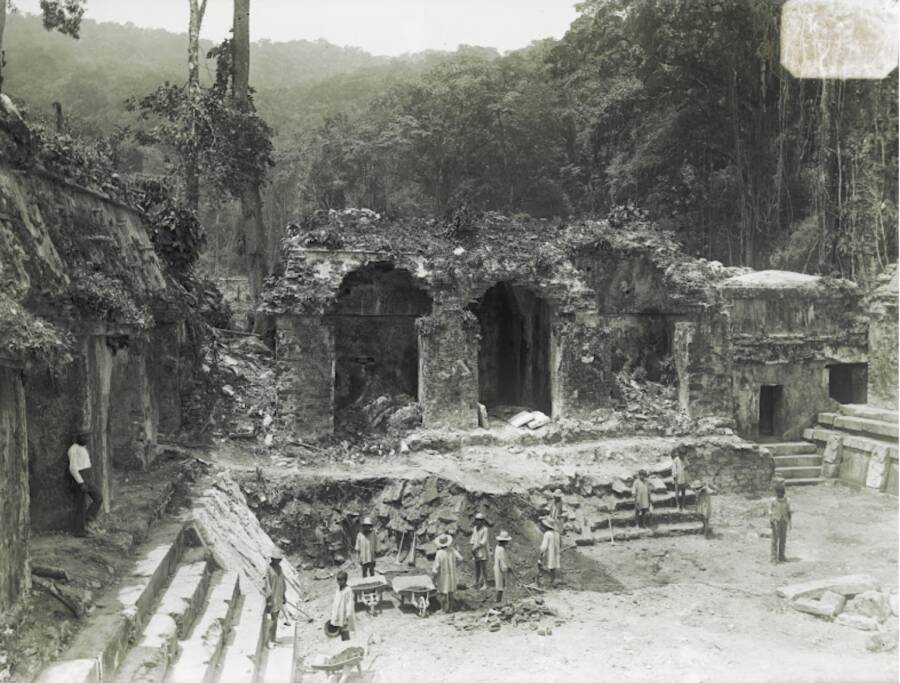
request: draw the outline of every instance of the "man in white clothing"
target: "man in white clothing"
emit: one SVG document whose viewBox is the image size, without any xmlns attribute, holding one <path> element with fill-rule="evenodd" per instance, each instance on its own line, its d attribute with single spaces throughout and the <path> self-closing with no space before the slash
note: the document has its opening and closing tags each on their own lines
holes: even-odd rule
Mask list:
<svg viewBox="0 0 900 683">
<path fill-rule="evenodd" d="M 340 630 L 341 640 L 346 641 L 350 639 L 350 632 L 356 628 L 355 615 L 355 598 L 352 590 L 347 584 L 348 576 L 345 571 L 341 571 L 336 575 L 338 587 L 333 600 L 330 624 Z"/>
<path fill-rule="evenodd" d="M 88 432 L 81 432 L 75 435 L 74 442 L 68 450 L 68 471 L 77 488 L 76 493 L 76 504 L 74 530 L 75 536 L 85 537 L 87 524 L 95 519 L 103 503 L 103 499 L 99 489 L 93 482 L 91 462 L 89 453 L 86 447 Z M 91 499 L 91 503 L 88 507 L 87 500 L 88 495 Z"/>
</svg>

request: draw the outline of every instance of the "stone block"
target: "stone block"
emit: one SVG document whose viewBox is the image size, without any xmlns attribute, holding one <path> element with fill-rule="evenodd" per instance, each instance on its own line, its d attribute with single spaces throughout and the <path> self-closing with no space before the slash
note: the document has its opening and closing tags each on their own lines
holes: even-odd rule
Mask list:
<svg viewBox="0 0 900 683">
<path fill-rule="evenodd" d="M 801 597 L 816 599 L 821 597 L 827 590 L 847 597 L 870 591 L 878 590 L 879 585 L 875 578 L 869 575 L 857 574 L 823 579 L 797 584 L 782 586 L 776 590 L 776 595 L 789 600 L 794 600 Z"/>
<path fill-rule="evenodd" d="M 874 451 L 869 459 L 869 463 L 866 475 L 866 479 L 865 483 L 867 487 L 879 490 L 883 488 L 887 475 L 889 462 L 886 448 L 879 447 Z"/>
<path fill-rule="evenodd" d="M 879 622 L 871 617 L 843 612 L 835 618 L 835 623 L 860 630 L 867 631 L 877 631 L 879 627 Z"/>
<path fill-rule="evenodd" d="M 889 598 L 889 603 L 892 615 L 896 618 L 898 615 L 898 598 L 897 594 L 891 594 Z"/>
<path fill-rule="evenodd" d="M 530 421 L 536 417 L 536 414 L 530 411 L 522 411 L 510 418 L 509 423 L 514 427 L 519 428 L 524 427 L 529 424 Z"/>
<path fill-rule="evenodd" d="M 836 465 L 840 465 L 842 454 L 843 437 L 838 435 L 828 437 L 823 453 L 822 460 L 823 464 Z"/>
<path fill-rule="evenodd" d="M 886 620 L 891 614 L 891 608 L 887 596 L 878 591 L 867 591 L 858 595 L 848 602 L 845 608 L 845 612 L 849 614 L 856 614 L 872 618 L 880 622 Z"/>
<path fill-rule="evenodd" d="M 866 649 L 871 652 L 892 652 L 896 650 L 898 645 L 898 634 L 897 630 L 890 630 L 883 633 L 876 633 L 868 637 L 866 643 Z"/>
<path fill-rule="evenodd" d="M 818 599 L 804 598 L 802 597 L 795 600 L 790 603 L 795 610 L 823 618 L 832 619 L 840 613 L 846 603 L 846 598 L 842 595 L 827 591 Z"/>
</svg>

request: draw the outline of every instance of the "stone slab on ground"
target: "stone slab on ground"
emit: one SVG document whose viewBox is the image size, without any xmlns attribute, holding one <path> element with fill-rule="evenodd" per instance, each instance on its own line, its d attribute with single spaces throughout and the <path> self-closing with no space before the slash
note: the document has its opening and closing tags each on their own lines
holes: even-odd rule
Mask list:
<svg viewBox="0 0 900 683">
<path fill-rule="evenodd" d="M 869 617 L 881 622 L 891 616 L 891 609 L 887 596 L 878 591 L 867 591 L 858 595 L 848 602 L 845 608 L 845 612 L 849 614 L 857 614 Z"/>
<path fill-rule="evenodd" d="M 832 619 L 840 613 L 846 602 L 846 598 L 842 595 L 827 590 L 819 599 L 814 599 L 802 597 L 792 601 L 790 604 L 795 610 L 828 619 Z"/>
<path fill-rule="evenodd" d="M 872 618 L 857 614 L 849 614 L 845 612 L 837 616 L 834 623 L 864 631 L 877 631 L 879 628 L 879 622 Z"/>
<path fill-rule="evenodd" d="M 780 597 L 792 600 L 802 597 L 816 599 L 827 591 L 838 593 L 846 597 L 878 589 L 879 585 L 875 578 L 869 575 L 861 574 L 851 575 L 822 579 L 808 582 L 783 586 L 776 590 L 776 594 Z"/>
</svg>

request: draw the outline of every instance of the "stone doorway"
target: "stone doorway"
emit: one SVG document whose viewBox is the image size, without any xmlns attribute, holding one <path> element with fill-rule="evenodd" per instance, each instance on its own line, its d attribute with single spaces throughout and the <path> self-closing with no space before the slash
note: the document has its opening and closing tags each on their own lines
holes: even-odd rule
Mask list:
<svg viewBox="0 0 900 683">
<path fill-rule="evenodd" d="M 479 400 L 489 408 L 500 406 L 520 406 L 541 411 L 552 416 L 551 349 L 551 309 L 546 300 L 525 289 L 502 281 L 489 289 L 472 308 L 478 319 L 481 337 L 479 353 Z"/>
</svg>

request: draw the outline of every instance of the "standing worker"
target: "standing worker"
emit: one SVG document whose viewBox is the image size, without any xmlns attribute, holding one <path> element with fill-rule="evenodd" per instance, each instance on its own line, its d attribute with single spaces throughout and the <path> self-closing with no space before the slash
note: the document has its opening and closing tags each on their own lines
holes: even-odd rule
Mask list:
<svg viewBox="0 0 900 683">
<path fill-rule="evenodd" d="M 87 525 L 95 519 L 101 508 L 103 501 L 100 491 L 93 482 L 91 461 L 89 453 L 86 447 L 88 432 L 80 432 L 75 435 L 74 442 L 68 450 L 68 471 L 77 486 L 76 497 L 76 505 L 74 525 L 75 536 L 82 537 L 86 536 Z M 91 497 L 91 506 L 87 506 L 87 496 Z"/>
<path fill-rule="evenodd" d="M 336 575 L 338 587 L 333 600 L 330 625 L 340 631 L 342 641 L 350 640 L 350 631 L 356 630 L 355 611 L 355 599 L 352 589 L 347 585 L 348 577 L 347 572 L 342 570 Z"/>
<path fill-rule="evenodd" d="M 775 484 L 775 497 L 769 501 L 768 512 L 771 529 L 771 560 L 772 564 L 786 561 L 785 553 L 787 532 L 791 527 L 791 520 L 792 514 L 790 504 L 786 495 L 785 486 L 781 481 Z"/>
<path fill-rule="evenodd" d="M 680 448 L 673 453 L 671 468 L 675 489 L 677 509 L 684 510 L 687 485 L 687 479 L 686 464 L 682 456 Z"/>
<path fill-rule="evenodd" d="M 503 593 L 506 587 L 510 567 L 509 566 L 506 554 L 506 545 L 512 539 L 507 531 L 503 530 L 498 535 L 496 539 L 497 543 L 494 554 L 494 575 L 496 595 L 496 599 L 499 604 L 502 601 Z"/>
<path fill-rule="evenodd" d="M 357 535 L 355 547 L 361 565 L 363 577 L 374 576 L 375 572 L 375 564 L 377 549 L 377 539 L 373 529 L 373 523 L 371 517 L 365 516 L 362 521 L 362 529 Z"/>
<path fill-rule="evenodd" d="M 474 559 L 475 571 L 475 576 L 474 583 L 476 588 L 480 587 L 483 591 L 488 588 L 487 581 L 488 541 L 488 532 L 485 515 L 479 512 L 474 516 L 474 528 L 470 540 Z"/>
<path fill-rule="evenodd" d="M 434 574 L 438 592 L 441 597 L 442 610 L 447 614 L 453 610 L 453 598 L 458 586 L 456 566 L 456 559 L 462 560 L 463 558 L 456 549 L 451 547 L 454 538 L 448 533 L 443 533 L 434 540 L 437 550 L 431 574 Z"/>
<path fill-rule="evenodd" d="M 551 577 L 551 584 L 554 588 L 557 583 L 560 566 L 561 556 L 561 538 L 556 526 L 556 522 L 548 517 L 546 517 L 541 520 L 546 529 L 542 541 L 538 563 L 538 574 L 536 580 L 537 584 L 540 585 L 540 576 L 542 571 L 546 571 L 550 573 Z"/>
<path fill-rule="evenodd" d="M 550 505 L 550 517 L 554 520 L 561 520 L 563 516 L 563 492 L 559 489 L 554 490 L 552 495 L 553 499 Z"/>
<path fill-rule="evenodd" d="M 636 527 L 647 527 L 649 523 L 649 515 L 651 506 L 650 497 L 650 490 L 647 481 L 647 470 L 641 469 L 633 485 L 634 504 Z"/>
<path fill-rule="evenodd" d="M 270 564 L 266 571 L 265 588 L 266 611 L 269 620 L 266 641 L 269 648 L 273 648 L 277 641 L 277 626 L 279 615 L 284 606 L 286 586 L 285 578 L 281 566 L 283 555 L 281 549 L 274 549 L 270 556 Z"/>
<path fill-rule="evenodd" d="M 706 539 L 712 538 L 711 522 L 712 504 L 711 499 L 713 491 L 705 482 L 698 480 L 691 483 L 691 487 L 696 493 L 696 505 L 698 513 L 701 515 L 703 523 L 703 532 Z"/>
</svg>

